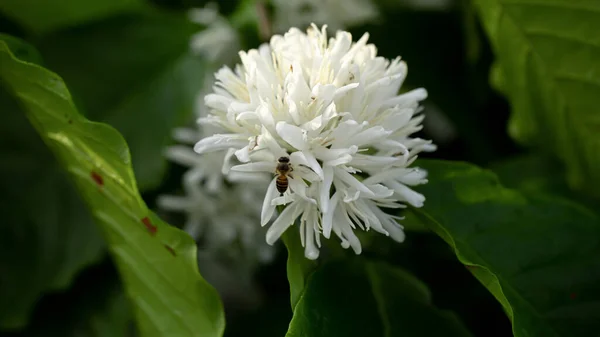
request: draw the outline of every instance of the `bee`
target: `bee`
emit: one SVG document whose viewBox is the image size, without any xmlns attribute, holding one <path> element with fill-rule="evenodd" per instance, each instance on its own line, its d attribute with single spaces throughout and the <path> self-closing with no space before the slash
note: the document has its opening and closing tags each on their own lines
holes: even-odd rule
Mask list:
<svg viewBox="0 0 600 337">
<path fill-rule="evenodd" d="M 278 175 L 276 179 L 276 185 L 277 189 L 281 196 L 287 191 L 289 184 L 288 180 L 288 176 L 292 178 L 294 177 L 290 174 L 293 170 L 289 157 L 280 157 L 277 164 L 276 169 L 276 174 Z"/>
</svg>

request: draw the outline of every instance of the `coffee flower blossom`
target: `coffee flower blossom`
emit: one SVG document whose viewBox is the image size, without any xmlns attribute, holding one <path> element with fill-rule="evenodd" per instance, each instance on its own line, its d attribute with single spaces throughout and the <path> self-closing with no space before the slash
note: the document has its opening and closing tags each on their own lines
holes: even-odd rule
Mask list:
<svg viewBox="0 0 600 337">
<path fill-rule="evenodd" d="M 266 243 L 273 244 L 298 218 L 301 241 L 308 259 L 318 259 L 322 236 L 328 238 L 335 233 L 344 248 L 352 248 L 357 255 L 362 251 L 361 243 L 354 232 L 357 228 L 377 231 L 401 243 L 405 236 L 396 213 L 407 204 L 420 208 L 426 198 L 409 187 L 427 182 L 425 171 L 410 167 L 419 152 L 436 150 L 431 141 L 410 137 L 419 130 L 424 117 L 418 104 L 428 96 L 423 88 L 397 94 L 407 74 L 407 65 L 398 58 L 391 61 L 377 55 L 376 46 L 367 43 L 367 34 L 354 43 L 350 32 L 338 31 L 336 36 L 328 39 L 325 26 L 320 30 L 313 24 L 305 33 L 293 27 L 285 35 L 274 35 L 269 43 L 240 54 L 241 62 L 233 70 L 225 66 L 217 72 L 214 93 L 205 96 L 205 103 L 210 109 L 210 114 L 199 122 L 217 127 L 222 131 L 198 142 L 193 149 L 200 154 L 225 151 L 225 167 L 230 160 L 241 162 L 230 167 L 231 172 L 266 172 L 274 175 L 272 181 L 265 185 L 266 195 L 262 204 L 261 224 L 266 226 L 280 204 L 286 206 L 267 230 Z M 277 191 L 275 169 L 280 157 L 288 157 L 293 170 L 287 177 L 289 185 L 282 195 Z"/>
</svg>

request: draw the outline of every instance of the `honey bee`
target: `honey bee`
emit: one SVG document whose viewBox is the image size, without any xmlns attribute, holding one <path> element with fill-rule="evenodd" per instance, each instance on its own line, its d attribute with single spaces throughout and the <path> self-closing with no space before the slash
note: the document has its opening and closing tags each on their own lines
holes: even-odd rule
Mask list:
<svg viewBox="0 0 600 337">
<path fill-rule="evenodd" d="M 293 178 L 294 177 L 290 174 L 293 170 L 293 166 L 289 163 L 290 161 L 289 157 L 280 157 L 277 164 L 276 169 L 276 174 L 278 175 L 276 179 L 276 185 L 277 189 L 281 196 L 287 191 L 289 184 L 288 180 L 288 176 Z"/>
</svg>

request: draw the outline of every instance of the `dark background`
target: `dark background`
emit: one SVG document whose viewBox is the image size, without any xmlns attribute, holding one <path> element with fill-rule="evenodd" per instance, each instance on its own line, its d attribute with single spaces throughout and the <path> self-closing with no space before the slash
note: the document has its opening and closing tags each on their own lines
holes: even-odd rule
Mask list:
<svg viewBox="0 0 600 337">
<path fill-rule="evenodd" d="M 522 151 L 511 141 L 506 132 L 509 110 L 507 102 L 489 86 L 488 76 L 493 54 L 480 26 L 466 2 L 457 1 L 448 9 L 440 11 L 416 9 L 392 4 L 391 0 L 379 0 L 382 16 L 377 24 L 350 28 L 356 39 L 366 31 L 371 33 L 370 41 L 378 47 L 380 55 L 390 58 L 401 55 L 410 67 L 406 87 L 426 87 L 429 93 L 429 99 L 450 121 L 442 127 L 455 129 L 454 137 L 448 140 L 439 137 L 433 129 L 427 127 L 421 136 L 434 139 L 439 147 L 438 151 L 424 156 L 442 159 L 467 161 L 486 167 L 518 154 Z M 446 244 L 434 234 L 410 232 L 404 244 L 385 244 L 386 257 L 390 262 L 410 270 L 431 288 L 435 306 L 455 311 L 476 337 L 512 336 L 510 324 L 500 305 L 493 297 L 457 260 Z M 107 255 L 100 263 L 86 269 L 77 277 L 70 290 L 45 295 L 39 300 L 28 328 L 20 332 L 0 332 L 0 336 L 98 336 L 88 331 L 94 323 L 95 313 L 106 307 L 109 295 L 122 292 L 118 273 Z M 274 263 L 261 268 L 255 278 L 262 295 L 262 302 L 250 307 L 233 302 L 226 303 L 227 323 L 226 336 L 284 336 L 291 314 L 285 267 L 286 258 L 285 249 L 279 249 L 280 254 Z M 163 183 L 157 188 L 142 195 L 149 206 L 154 207 L 156 196 L 178 189 L 184 168 L 171 164 Z M 203 5 L 205 1 L 183 0 L 152 0 L 166 11 L 179 11 Z M 27 38 L 21 27 L 0 14 L 0 31 L 16 36 Z M 235 1 L 221 1 L 219 5 L 222 13 L 226 15 L 235 9 Z M 246 33 L 251 48 L 257 46 L 260 41 L 252 30 Z M 382 256 L 380 250 L 364 254 Z M 131 321 L 130 334 L 135 335 L 135 328 Z"/>
</svg>

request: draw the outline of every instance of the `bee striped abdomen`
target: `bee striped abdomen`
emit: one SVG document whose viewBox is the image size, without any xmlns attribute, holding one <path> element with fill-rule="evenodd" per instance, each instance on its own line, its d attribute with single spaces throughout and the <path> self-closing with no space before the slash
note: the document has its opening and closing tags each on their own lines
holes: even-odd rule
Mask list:
<svg viewBox="0 0 600 337">
<path fill-rule="evenodd" d="M 276 182 L 276 187 L 281 196 L 284 194 L 288 188 L 289 183 L 288 180 L 288 175 L 293 169 L 291 165 L 289 157 L 280 157 L 275 170 L 277 175 Z"/>
<path fill-rule="evenodd" d="M 276 187 L 279 193 L 283 195 L 283 193 L 285 193 L 288 188 L 289 182 L 288 184 L 288 179 L 286 175 L 279 175 L 276 180 Z"/>
</svg>

